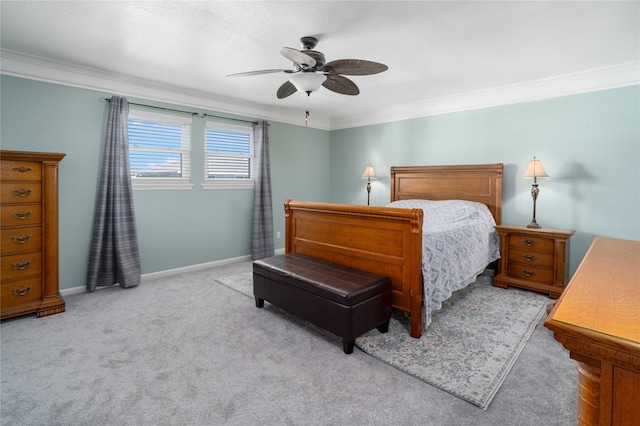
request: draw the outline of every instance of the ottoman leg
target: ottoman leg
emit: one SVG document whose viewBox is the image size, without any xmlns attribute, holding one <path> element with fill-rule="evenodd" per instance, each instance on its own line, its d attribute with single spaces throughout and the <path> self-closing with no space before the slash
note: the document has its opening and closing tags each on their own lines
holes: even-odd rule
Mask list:
<svg viewBox="0 0 640 426">
<path fill-rule="evenodd" d="M 255 303 L 257 308 L 263 308 L 264 304 L 264 299 L 261 299 L 257 297 L 255 297 Z"/>
<path fill-rule="evenodd" d="M 343 350 L 345 354 L 352 354 L 353 352 L 355 340 L 351 340 L 343 339 Z"/>
<path fill-rule="evenodd" d="M 387 320 L 386 322 L 376 327 L 380 333 L 387 333 L 389 328 L 390 320 Z"/>
</svg>

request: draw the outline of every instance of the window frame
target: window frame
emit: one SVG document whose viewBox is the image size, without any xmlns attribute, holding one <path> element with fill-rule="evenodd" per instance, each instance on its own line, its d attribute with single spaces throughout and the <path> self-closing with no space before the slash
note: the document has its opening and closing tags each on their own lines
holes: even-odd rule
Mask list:
<svg viewBox="0 0 640 426">
<path fill-rule="evenodd" d="M 203 152 L 203 180 L 202 189 L 255 189 L 255 143 L 252 126 L 241 125 L 221 122 L 210 120 L 205 121 Z M 221 178 L 209 178 L 206 162 L 209 154 L 207 151 L 207 129 L 227 131 L 231 132 L 246 133 L 249 135 L 250 144 L 249 165 L 249 179 L 245 179 L 231 178 L 227 179 Z"/>
<path fill-rule="evenodd" d="M 185 126 L 181 128 L 181 151 L 183 160 L 188 161 L 188 176 L 176 177 L 172 178 L 168 177 L 160 178 L 151 177 L 147 178 L 131 178 L 133 190 L 189 190 L 193 188 L 193 184 L 191 178 L 193 173 L 191 153 L 192 142 L 191 138 L 194 118 L 165 113 L 134 109 L 130 109 L 127 123 L 129 126 L 129 120 L 138 120 Z M 129 144 L 129 152 L 139 150 Z M 167 152 L 176 153 L 175 149 Z M 140 151 L 145 151 L 145 149 L 140 149 Z"/>
</svg>

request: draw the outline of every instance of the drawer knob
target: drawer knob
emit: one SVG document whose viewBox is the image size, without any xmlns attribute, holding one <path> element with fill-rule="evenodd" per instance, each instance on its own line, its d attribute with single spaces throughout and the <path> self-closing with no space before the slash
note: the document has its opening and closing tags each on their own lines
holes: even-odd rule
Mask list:
<svg viewBox="0 0 640 426">
<path fill-rule="evenodd" d="M 536 240 L 528 239 L 523 239 L 523 241 L 527 246 L 532 247 L 536 242 Z"/>
<path fill-rule="evenodd" d="M 12 236 L 11 238 L 14 244 L 24 244 L 30 241 L 32 237 L 32 234 L 26 235 L 22 234 L 24 235 Z"/>
<path fill-rule="evenodd" d="M 24 296 L 28 294 L 31 290 L 32 288 L 31 286 L 27 287 L 23 287 L 25 286 L 15 289 L 12 290 L 13 295 L 18 296 Z"/>
<path fill-rule="evenodd" d="M 13 189 L 12 192 L 15 196 L 20 197 L 26 197 L 30 195 L 32 191 L 32 189 Z"/>
<path fill-rule="evenodd" d="M 12 265 L 13 269 L 16 270 L 25 270 L 29 268 L 32 264 L 32 261 L 20 261 L 22 262 L 14 263 Z"/>
<path fill-rule="evenodd" d="M 12 170 L 21 173 L 25 173 L 33 171 L 34 170 L 30 167 L 27 167 L 21 166 L 19 167 L 12 167 Z"/>
<path fill-rule="evenodd" d="M 525 269 L 521 270 L 526 277 L 531 277 L 535 275 L 536 273 L 536 271 L 529 270 Z"/>
<path fill-rule="evenodd" d="M 25 212 L 26 211 L 22 211 L 18 212 L 12 212 L 12 216 L 20 220 L 24 220 L 29 218 L 30 216 L 31 218 L 32 213 L 31 211 Z"/>
<path fill-rule="evenodd" d="M 537 259 L 537 256 L 529 254 L 523 254 L 522 256 L 526 261 L 531 262 Z"/>
</svg>

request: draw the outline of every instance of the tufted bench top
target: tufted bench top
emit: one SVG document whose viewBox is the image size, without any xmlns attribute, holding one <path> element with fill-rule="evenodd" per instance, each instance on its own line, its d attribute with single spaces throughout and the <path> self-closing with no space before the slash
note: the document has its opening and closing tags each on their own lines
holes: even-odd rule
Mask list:
<svg viewBox="0 0 640 426">
<path fill-rule="evenodd" d="M 266 277 L 284 282 L 291 286 L 304 290 L 346 306 L 353 306 L 391 288 L 390 278 L 384 276 L 356 269 L 320 259 L 296 253 L 288 253 L 254 261 L 252 271 Z"/>
</svg>

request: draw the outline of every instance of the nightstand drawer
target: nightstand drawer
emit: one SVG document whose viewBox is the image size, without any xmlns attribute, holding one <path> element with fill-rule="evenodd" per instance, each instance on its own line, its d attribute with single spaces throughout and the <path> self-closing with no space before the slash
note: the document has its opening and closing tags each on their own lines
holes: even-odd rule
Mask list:
<svg viewBox="0 0 640 426">
<path fill-rule="evenodd" d="M 509 249 L 520 249 L 540 251 L 553 252 L 554 248 L 554 240 L 552 239 L 538 237 L 526 235 L 513 234 L 509 236 Z"/>
<path fill-rule="evenodd" d="M 553 253 L 549 252 L 536 252 L 532 250 L 523 250 L 511 248 L 508 254 L 510 263 L 512 262 L 516 263 L 529 265 L 541 267 L 553 267 Z"/>
<path fill-rule="evenodd" d="M 553 283 L 553 270 L 549 269 L 525 265 L 521 265 L 510 262 L 507 273 L 510 277 L 538 282 L 547 283 Z"/>
</svg>

